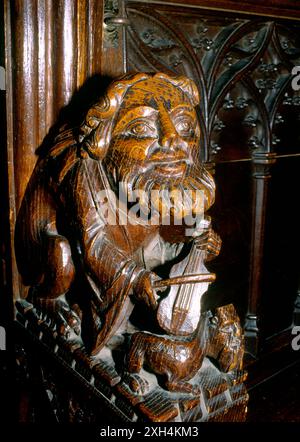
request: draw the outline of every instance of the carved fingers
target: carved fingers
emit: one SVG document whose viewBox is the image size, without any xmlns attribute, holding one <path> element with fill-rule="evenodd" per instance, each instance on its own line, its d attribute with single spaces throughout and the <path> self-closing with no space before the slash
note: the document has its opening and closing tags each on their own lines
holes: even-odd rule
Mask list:
<svg viewBox="0 0 300 442">
<path fill-rule="evenodd" d="M 213 259 L 217 256 L 219 255 L 221 247 L 222 242 L 221 239 L 218 234 L 213 231 L 213 229 L 209 229 L 209 230 L 194 239 L 198 247 L 202 249 L 206 250 L 206 255 L 204 260 L 209 261 Z"/>
<path fill-rule="evenodd" d="M 221 247 L 222 242 L 221 239 L 217 233 L 216 233 L 211 229 L 208 234 L 207 245 L 207 251 L 206 260 L 208 261 L 219 255 Z"/>
<path fill-rule="evenodd" d="M 134 285 L 134 297 L 138 300 L 143 302 L 150 308 L 154 310 L 157 308 L 157 301 L 158 297 L 154 288 L 153 287 L 154 281 L 158 279 L 158 278 L 155 274 L 151 272 L 145 271 L 140 275 Z"/>
</svg>

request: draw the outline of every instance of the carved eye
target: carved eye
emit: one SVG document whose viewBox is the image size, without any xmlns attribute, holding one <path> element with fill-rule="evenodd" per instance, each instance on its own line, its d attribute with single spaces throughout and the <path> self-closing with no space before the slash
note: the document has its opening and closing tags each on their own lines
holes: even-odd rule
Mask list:
<svg viewBox="0 0 300 442">
<path fill-rule="evenodd" d="M 127 134 L 132 135 L 143 138 L 150 137 L 154 137 L 156 134 L 156 128 L 152 126 L 144 121 L 137 121 L 129 126 L 126 131 Z"/>
<path fill-rule="evenodd" d="M 181 118 L 176 124 L 176 129 L 179 134 L 186 137 L 194 135 L 194 126 L 195 126 L 194 122 L 191 118 L 185 117 L 186 118 Z"/>
</svg>

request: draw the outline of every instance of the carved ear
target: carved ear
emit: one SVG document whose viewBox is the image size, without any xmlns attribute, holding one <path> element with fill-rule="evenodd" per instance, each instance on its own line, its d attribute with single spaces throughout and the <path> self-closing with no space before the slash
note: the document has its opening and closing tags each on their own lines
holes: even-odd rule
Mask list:
<svg viewBox="0 0 300 442">
<path fill-rule="evenodd" d="M 110 133 L 111 119 L 104 120 L 100 121 L 95 119 L 92 119 L 94 127 L 87 126 L 84 128 L 87 134 L 84 136 L 81 135 L 79 139 L 80 143 L 80 153 L 82 158 L 89 156 L 96 160 L 102 160 L 105 156 L 109 145 L 110 137 Z"/>
<path fill-rule="evenodd" d="M 114 115 L 117 109 L 117 100 L 106 95 L 103 99 L 90 108 L 80 129 L 78 140 L 80 144 L 80 153 L 83 158 L 89 156 L 96 160 L 101 160 L 105 157 L 109 143 L 109 138 L 111 123 Z"/>
</svg>

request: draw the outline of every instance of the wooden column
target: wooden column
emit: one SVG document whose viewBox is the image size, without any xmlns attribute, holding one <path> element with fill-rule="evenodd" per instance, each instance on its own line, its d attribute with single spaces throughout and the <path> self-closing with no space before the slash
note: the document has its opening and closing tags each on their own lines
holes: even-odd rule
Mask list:
<svg viewBox="0 0 300 442">
<path fill-rule="evenodd" d="M 270 166 L 276 162 L 276 154 L 268 152 L 254 152 L 252 156 L 253 168 L 253 206 L 252 230 L 250 284 L 249 288 L 248 309 L 245 324 L 245 329 L 246 349 L 251 355 L 256 356 L 259 351 L 259 327 L 260 301 L 262 294 L 262 281 L 263 263 L 264 241 L 266 209 L 269 181 L 271 177 L 270 170 Z"/>
<path fill-rule="evenodd" d="M 117 0 L 113 1 L 107 0 L 104 3 L 103 47 L 102 56 L 102 75 L 112 78 L 118 77 L 127 72 L 126 37 L 126 27 L 130 23 L 126 15 L 125 4 L 124 0 Z"/>
<path fill-rule="evenodd" d="M 101 73 L 102 24 L 103 20 L 103 1 L 93 0 L 5 0 L 5 23 L 7 111 L 8 187 L 9 198 L 11 250 L 13 256 L 14 246 L 13 238 L 16 215 L 28 182 L 36 161 L 35 151 L 42 142 L 47 133 L 56 120 L 61 108 L 67 105 L 75 91 L 77 91 L 90 76 Z M 12 260 L 13 289 L 14 297 L 19 297 L 20 287 L 14 256 Z"/>
</svg>

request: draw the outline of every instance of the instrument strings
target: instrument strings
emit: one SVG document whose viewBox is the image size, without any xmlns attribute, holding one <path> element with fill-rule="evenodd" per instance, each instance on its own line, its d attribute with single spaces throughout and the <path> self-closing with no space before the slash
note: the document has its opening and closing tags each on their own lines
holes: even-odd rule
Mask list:
<svg viewBox="0 0 300 442">
<path fill-rule="evenodd" d="M 178 293 L 175 305 L 175 309 L 180 311 L 187 312 L 190 308 L 192 297 L 192 293 L 195 288 L 193 284 L 184 284 L 183 286 L 181 285 Z M 185 271 L 185 274 L 190 274 L 193 270 L 198 269 L 200 262 L 202 251 L 197 249 L 194 242 Z"/>
</svg>

